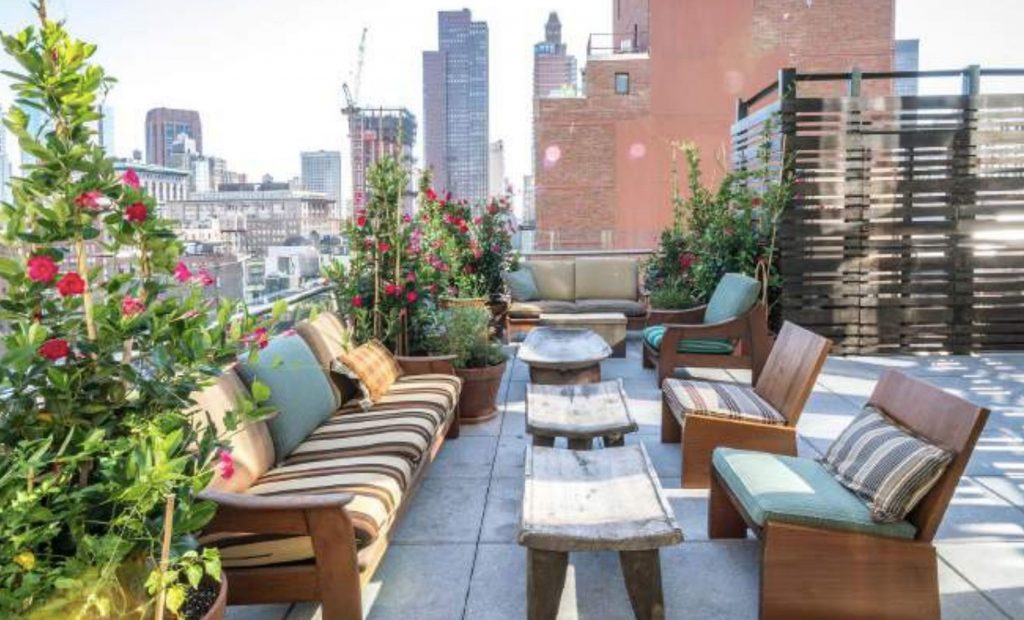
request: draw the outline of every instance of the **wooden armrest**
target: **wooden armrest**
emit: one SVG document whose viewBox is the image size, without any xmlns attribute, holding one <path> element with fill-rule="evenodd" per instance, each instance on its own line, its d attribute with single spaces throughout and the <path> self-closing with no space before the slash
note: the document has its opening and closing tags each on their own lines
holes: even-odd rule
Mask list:
<svg viewBox="0 0 1024 620">
<path fill-rule="evenodd" d="M 430 374 L 442 374 L 455 375 L 453 363 L 455 355 L 438 355 L 436 356 L 417 356 L 413 357 L 397 356 L 396 359 L 404 372 L 409 375 Z"/>
<path fill-rule="evenodd" d="M 219 507 L 248 511 L 314 510 L 337 507 L 342 508 L 354 499 L 352 494 L 346 493 L 312 494 L 303 494 L 283 496 L 264 496 L 251 494 L 233 493 L 218 491 L 209 489 L 200 493 L 200 498 L 217 503 Z"/>
<path fill-rule="evenodd" d="M 728 320 L 710 324 L 665 324 L 666 331 L 662 340 L 661 350 L 674 350 L 674 348 L 666 349 L 666 344 L 677 343 L 682 340 L 697 339 L 713 339 L 718 338 L 733 339 L 740 339 L 748 333 L 748 321 L 745 315 Z"/>
<path fill-rule="evenodd" d="M 693 308 L 680 310 L 650 309 L 648 312 L 647 326 L 652 326 L 670 323 L 675 324 L 695 324 L 699 325 L 703 320 L 706 306 L 701 306 Z"/>
</svg>

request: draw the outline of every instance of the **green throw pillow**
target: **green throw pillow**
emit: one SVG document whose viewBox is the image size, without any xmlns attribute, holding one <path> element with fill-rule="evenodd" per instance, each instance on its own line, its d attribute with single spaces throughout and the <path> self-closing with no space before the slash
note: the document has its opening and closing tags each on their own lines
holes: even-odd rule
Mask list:
<svg viewBox="0 0 1024 620">
<path fill-rule="evenodd" d="M 277 409 L 277 414 L 267 422 L 278 462 L 282 461 L 323 422 L 331 416 L 335 409 L 334 396 L 327 377 L 312 351 L 299 335 L 282 335 L 272 338 L 267 347 L 259 352 L 257 359 L 251 360 L 246 357 L 241 360 L 243 372 L 249 383 L 258 380 L 270 388 L 270 396 L 267 404 Z"/>
<path fill-rule="evenodd" d="M 533 276 L 532 272 L 528 269 L 522 269 L 512 272 L 506 272 L 505 278 L 510 290 L 513 301 L 530 301 L 540 299 L 540 293 Z"/>
</svg>

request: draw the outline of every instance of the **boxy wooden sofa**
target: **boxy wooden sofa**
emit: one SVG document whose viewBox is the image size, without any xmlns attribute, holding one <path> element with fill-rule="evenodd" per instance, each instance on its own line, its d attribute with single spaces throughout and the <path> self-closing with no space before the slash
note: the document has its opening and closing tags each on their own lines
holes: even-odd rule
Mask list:
<svg viewBox="0 0 1024 620">
<path fill-rule="evenodd" d="M 459 436 L 458 398 L 462 387 L 447 358 L 398 358 L 404 374 L 368 412 L 354 404 L 355 385 L 330 371 L 331 363 L 345 348 L 349 338 L 337 316 L 327 313 L 297 326 L 296 332 L 275 337 L 255 361 L 242 362 L 197 396 L 199 405 L 216 425 L 245 398 L 246 382 L 257 378 L 271 388 L 271 403 L 280 410 L 274 418 L 245 426 L 230 439 L 236 472 L 229 478 L 217 476 L 203 495 L 217 503 L 217 512 L 200 542 L 219 547 L 228 579 L 230 605 L 305 601 L 321 601 L 323 620 L 354 620 L 362 617 L 361 589 L 372 577 L 387 548 L 391 536 L 445 439 Z"/>
</svg>

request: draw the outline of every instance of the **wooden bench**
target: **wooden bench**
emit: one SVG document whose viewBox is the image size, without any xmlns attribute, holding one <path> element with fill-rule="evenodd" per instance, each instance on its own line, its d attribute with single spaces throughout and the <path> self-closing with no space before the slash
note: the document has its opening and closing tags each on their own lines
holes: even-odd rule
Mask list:
<svg viewBox="0 0 1024 620">
<path fill-rule="evenodd" d="M 638 431 L 638 426 L 630 414 L 627 400 L 621 379 L 614 381 L 574 385 L 544 385 L 531 383 L 527 385 L 526 406 L 526 429 L 533 437 L 533 445 L 553 446 L 556 437 L 566 437 L 570 449 L 584 450 L 592 448 L 593 439 L 602 438 L 604 447 L 623 446 L 625 434 Z"/>
<path fill-rule="evenodd" d="M 527 452 L 522 516 L 519 543 L 528 548 L 527 582 L 528 598 L 528 619 L 533 620 L 555 620 L 565 580 L 569 551 L 618 551 L 626 587 L 636 618 L 644 620 L 664 619 L 665 615 L 660 568 L 659 547 L 681 543 L 683 536 L 664 495 L 646 450 L 640 444 L 598 451 L 576 451 L 545 447 L 530 447 Z"/>
</svg>

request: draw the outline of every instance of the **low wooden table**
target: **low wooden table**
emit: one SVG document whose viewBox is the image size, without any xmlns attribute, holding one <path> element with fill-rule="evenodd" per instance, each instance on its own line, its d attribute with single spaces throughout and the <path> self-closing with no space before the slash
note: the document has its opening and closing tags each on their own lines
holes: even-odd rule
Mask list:
<svg viewBox="0 0 1024 620">
<path fill-rule="evenodd" d="M 568 314 L 544 313 L 539 316 L 539 325 L 545 326 L 589 329 L 599 335 L 612 349 L 611 357 L 622 358 L 626 357 L 626 339 L 627 317 L 622 313 L 590 313 Z"/>
<path fill-rule="evenodd" d="M 519 348 L 518 357 L 530 367 L 530 380 L 534 383 L 562 385 L 566 384 L 589 383 L 600 381 L 601 376 L 600 363 L 611 355 L 611 348 L 599 335 L 588 329 L 538 327 L 531 330 Z"/>
<path fill-rule="evenodd" d="M 660 569 L 659 548 L 680 543 L 684 537 L 660 486 L 652 464 L 642 444 L 612 449 L 593 451 L 577 451 L 535 446 L 528 448 L 519 543 L 528 548 L 527 582 L 528 598 L 528 619 L 533 620 L 555 620 L 564 584 L 569 552 L 619 550 L 622 572 L 635 616 L 642 620 L 664 619 L 665 615 Z"/>
<path fill-rule="evenodd" d="M 623 446 L 625 433 L 636 432 L 639 428 L 630 414 L 622 380 L 576 385 L 556 385 L 528 384 L 526 398 L 526 429 L 533 437 L 533 445 L 553 446 L 556 437 L 566 437 L 570 449 L 586 450 L 591 448 L 594 439 L 600 437 L 605 447 Z"/>
</svg>

